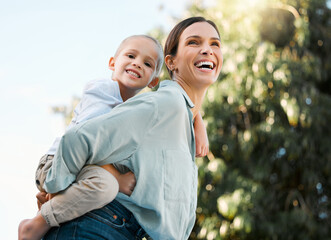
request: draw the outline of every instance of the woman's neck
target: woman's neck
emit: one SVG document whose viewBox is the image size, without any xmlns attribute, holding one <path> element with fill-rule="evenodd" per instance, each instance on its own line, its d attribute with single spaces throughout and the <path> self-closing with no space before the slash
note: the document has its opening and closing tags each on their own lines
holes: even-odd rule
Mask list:
<svg viewBox="0 0 331 240">
<path fill-rule="evenodd" d="M 207 87 L 195 87 L 191 85 L 187 84 L 187 82 L 180 79 L 173 78 L 173 80 L 177 82 L 185 91 L 195 106 L 191 109 L 191 110 L 193 114 L 193 119 L 197 115 L 200 110 L 205 95 L 207 90 Z"/>
</svg>

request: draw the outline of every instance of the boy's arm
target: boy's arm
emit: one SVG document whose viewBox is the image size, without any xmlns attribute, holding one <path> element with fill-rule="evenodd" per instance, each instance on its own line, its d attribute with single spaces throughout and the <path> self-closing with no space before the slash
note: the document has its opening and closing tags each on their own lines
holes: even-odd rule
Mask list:
<svg viewBox="0 0 331 240">
<path fill-rule="evenodd" d="M 206 129 L 204 125 L 202 117 L 199 111 L 199 114 L 195 117 L 194 126 L 195 135 L 196 145 L 196 157 L 201 157 L 206 156 L 209 151 L 209 143 L 207 134 Z"/>
<path fill-rule="evenodd" d="M 121 174 L 112 164 L 108 164 L 106 165 L 100 166 L 109 172 L 115 177 L 118 182 L 119 186 L 119 192 L 121 192 L 129 196 L 131 195 L 133 191 L 136 184 L 136 180 L 134 175 L 133 172 L 130 171 L 124 174 Z"/>
</svg>

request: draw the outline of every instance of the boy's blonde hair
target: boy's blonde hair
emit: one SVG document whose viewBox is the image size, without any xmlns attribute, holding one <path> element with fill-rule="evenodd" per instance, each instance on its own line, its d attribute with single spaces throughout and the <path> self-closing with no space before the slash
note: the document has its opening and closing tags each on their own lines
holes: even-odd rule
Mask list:
<svg viewBox="0 0 331 240">
<path fill-rule="evenodd" d="M 130 39 L 138 37 L 143 37 L 152 40 L 156 45 L 158 49 L 158 56 L 156 70 L 156 75 L 154 76 L 159 76 L 160 73 L 163 65 L 164 59 L 163 49 L 161 45 L 158 40 L 150 36 L 141 34 L 143 35 L 133 35 L 126 38 L 121 42 L 115 53 L 114 57 L 116 58 L 117 56 L 121 51 L 123 47 L 125 42 Z"/>
</svg>

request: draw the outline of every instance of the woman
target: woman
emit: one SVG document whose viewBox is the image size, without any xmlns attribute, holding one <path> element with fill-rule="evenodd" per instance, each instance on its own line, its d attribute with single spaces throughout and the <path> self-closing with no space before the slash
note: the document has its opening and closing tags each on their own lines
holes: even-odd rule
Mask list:
<svg viewBox="0 0 331 240">
<path fill-rule="evenodd" d="M 103 165 L 111 163 L 124 165 L 134 172 L 137 180 L 135 188 L 130 197 L 120 193 L 115 200 L 104 207 L 90 212 L 83 216 L 53 229 L 44 238 L 46 239 L 139 239 L 148 235 L 153 239 L 187 239 L 194 225 L 197 196 L 197 170 L 194 162 L 195 148 L 193 121 L 199 110 L 208 87 L 216 80 L 220 72 L 223 60 L 219 33 L 215 24 L 200 17 L 194 17 L 185 20 L 176 25 L 169 35 L 165 47 L 165 63 L 173 81 L 163 81 L 158 91 L 139 95 L 116 107 L 111 113 L 87 122 L 67 132 L 62 139 L 57 153 L 57 157 L 47 177 L 47 183 L 56 192 L 64 189 L 75 180 L 79 170 L 84 163 Z"/>
</svg>

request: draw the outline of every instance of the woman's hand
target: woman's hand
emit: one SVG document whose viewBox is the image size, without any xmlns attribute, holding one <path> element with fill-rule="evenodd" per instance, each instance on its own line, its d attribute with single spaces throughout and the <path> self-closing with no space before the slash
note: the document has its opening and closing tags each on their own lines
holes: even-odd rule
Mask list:
<svg viewBox="0 0 331 240">
<path fill-rule="evenodd" d="M 38 192 L 36 195 L 37 200 L 38 210 L 40 210 L 42 205 L 46 202 L 48 201 L 56 195 L 57 194 L 52 194 L 45 192 Z"/>
<path fill-rule="evenodd" d="M 46 202 L 48 201 L 46 195 L 47 197 L 47 193 L 45 192 L 38 192 L 36 195 L 37 200 L 38 210 L 40 210 L 42 205 Z"/>
</svg>

